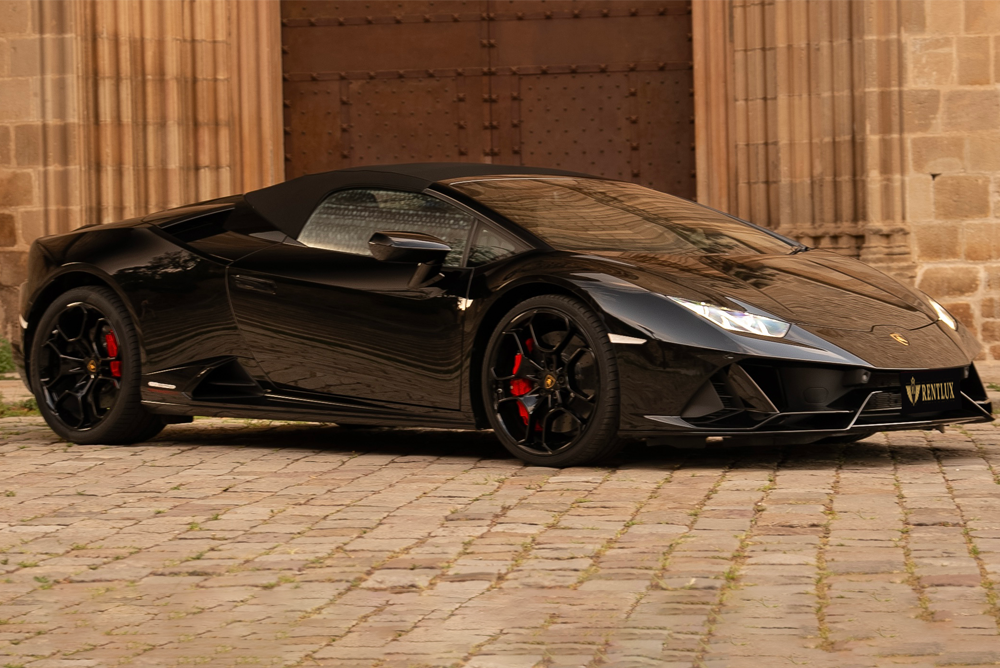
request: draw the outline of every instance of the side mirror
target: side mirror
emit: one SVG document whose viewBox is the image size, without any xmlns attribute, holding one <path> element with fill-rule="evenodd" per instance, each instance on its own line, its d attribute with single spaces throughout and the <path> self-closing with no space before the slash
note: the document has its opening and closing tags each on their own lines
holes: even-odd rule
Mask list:
<svg viewBox="0 0 1000 668">
<path fill-rule="evenodd" d="M 374 233 L 368 243 L 371 254 L 378 260 L 386 262 L 439 265 L 444 261 L 451 248 L 441 240 L 430 235 L 415 232 L 397 231 L 388 231 Z"/>
</svg>

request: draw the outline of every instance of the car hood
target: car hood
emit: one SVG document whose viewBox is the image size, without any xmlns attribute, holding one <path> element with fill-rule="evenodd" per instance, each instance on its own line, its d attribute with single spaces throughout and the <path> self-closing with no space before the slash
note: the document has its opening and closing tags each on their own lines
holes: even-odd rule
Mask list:
<svg viewBox="0 0 1000 668">
<path fill-rule="evenodd" d="M 739 308 L 755 307 L 789 322 L 805 326 L 862 331 L 869 331 L 880 325 L 914 330 L 935 322 L 937 318 L 915 293 L 895 280 L 859 261 L 829 251 L 811 250 L 791 255 L 700 256 L 690 257 L 648 253 L 590 253 L 613 263 L 619 275 L 642 287 L 665 295 L 699 299 L 721 305 Z"/>
</svg>

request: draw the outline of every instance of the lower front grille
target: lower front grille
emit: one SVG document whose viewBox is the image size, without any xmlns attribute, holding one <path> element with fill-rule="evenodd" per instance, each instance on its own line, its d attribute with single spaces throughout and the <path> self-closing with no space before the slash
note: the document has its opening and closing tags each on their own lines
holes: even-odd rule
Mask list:
<svg viewBox="0 0 1000 668">
<path fill-rule="evenodd" d="M 865 405 L 863 412 L 890 410 L 899 410 L 902 406 L 901 393 L 897 387 L 894 392 L 892 388 L 876 393 L 872 396 Z"/>
</svg>

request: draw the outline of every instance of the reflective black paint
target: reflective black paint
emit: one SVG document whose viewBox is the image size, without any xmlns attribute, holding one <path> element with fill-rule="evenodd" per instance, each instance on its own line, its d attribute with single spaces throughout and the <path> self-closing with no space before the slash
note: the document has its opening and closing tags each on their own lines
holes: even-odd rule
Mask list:
<svg viewBox="0 0 1000 668">
<path fill-rule="evenodd" d="M 459 300 L 465 294 L 467 271 L 444 269 L 444 278 L 427 287 L 408 287 L 416 265 L 380 262 L 376 259 L 287 244 L 278 244 L 235 263 L 230 269 L 230 296 L 242 335 L 270 381 L 275 385 L 323 394 L 458 410 L 460 406 L 460 376 L 463 363 Z M 240 285 L 246 279 L 270 281 L 274 288 L 269 291 Z"/>
<path fill-rule="evenodd" d="M 26 342 L 49 301 L 62 290 L 84 283 L 108 284 L 124 299 L 136 323 L 143 347 L 143 398 L 152 411 L 173 415 L 204 415 L 321 420 L 378 425 L 485 427 L 477 374 L 486 340 L 497 322 L 516 302 L 537 294 L 558 293 L 576 296 L 601 314 L 610 333 L 643 339 L 645 344 L 616 344 L 622 387 L 621 432 L 633 435 L 735 433 L 743 428 L 699 425 L 692 402 L 718 388 L 753 364 L 794 367 L 817 378 L 832 374 L 834 386 L 856 369 L 969 368 L 968 403 L 958 414 L 918 416 L 918 421 L 891 423 L 886 429 L 988 419 L 989 403 L 971 364 L 980 346 L 962 325 L 955 332 L 941 323 L 922 296 L 857 261 L 822 250 L 777 256 L 679 258 L 640 254 L 577 254 L 553 251 L 526 233 L 518 235 L 530 251 L 473 269 L 446 269 L 438 282 L 411 288 L 415 266 L 305 247 L 287 238 L 273 219 L 282 214 L 278 195 L 288 187 L 251 193 L 255 206 L 238 196 L 112 225 L 96 226 L 34 242 L 29 258 L 29 279 L 21 296 Z M 667 295 L 705 301 L 787 320 L 793 327 L 783 340 L 724 331 L 668 299 Z M 806 441 L 845 427 L 834 406 L 826 415 L 779 419 L 743 412 L 753 434 L 794 434 Z M 387 169 L 338 173 L 337 183 L 416 190 L 427 187 L 428 177 Z M 235 364 L 254 387 L 225 399 L 213 400 L 203 384 Z M 311 198 L 327 191 L 320 174 L 307 184 Z M 766 388 L 778 405 L 790 389 Z M 851 408 L 861 426 L 879 424 Z M 19 366 L 25 353 L 22 340 L 14 345 Z M 902 333 L 910 344 L 903 347 L 889 336 Z M 510 222 L 497 218 L 496 226 L 516 232 Z M 471 206 L 485 220 L 490 212 Z M 431 190 L 449 194 L 446 185 Z"/>
</svg>

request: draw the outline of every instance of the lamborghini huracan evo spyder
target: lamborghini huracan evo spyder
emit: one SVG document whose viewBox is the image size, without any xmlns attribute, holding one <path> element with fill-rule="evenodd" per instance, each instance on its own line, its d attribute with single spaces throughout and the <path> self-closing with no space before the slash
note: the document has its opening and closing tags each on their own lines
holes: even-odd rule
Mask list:
<svg viewBox="0 0 1000 668">
<path fill-rule="evenodd" d="M 74 443 L 130 443 L 149 438 L 167 424 L 200 415 L 328 421 L 346 425 L 490 428 L 513 454 L 531 463 L 563 467 L 597 461 L 631 438 L 667 443 L 715 436 L 750 442 L 806 444 L 824 439 L 856 440 L 880 430 L 937 428 L 950 423 L 991 421 L 991 407 L 973 363 L 980 344 L 936 301 L 848 257 L 806 246 L 712 209 L 630 183 L 553 170 L 478 164 L 417 164 L 348 169 L 302 177 L 260 190 L 37 240 L 32 246 L 21 306 L 22 341 L 15 347 L 19 366 L 51 428 Z"/>
</svg>

